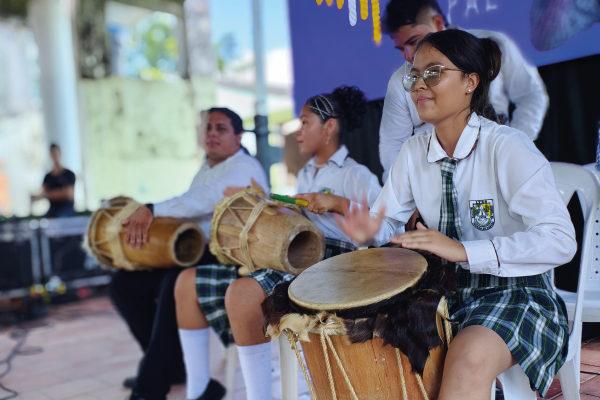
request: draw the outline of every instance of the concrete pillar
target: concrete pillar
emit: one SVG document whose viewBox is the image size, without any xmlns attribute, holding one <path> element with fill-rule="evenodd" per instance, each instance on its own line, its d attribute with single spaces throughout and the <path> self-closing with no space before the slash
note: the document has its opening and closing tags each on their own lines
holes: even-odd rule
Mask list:
<svg viewBox="0 0 600 400">
<path fill-rule="evenodd" d="M 273 164 L 271 147 L 267 139 L 269 134 L 268 125 L 267 95 L 264 62 L 264 48 L 261 0 L 253 0 L 253 30 L 254 52 L 255 74 L 256 107 L 255 124 L 255 130 L 257 145 L 257 153 L 256 157 L 263 167 L 270 182 L 270 166 Z"/>
<path fill-rule="evenodd" d="M 79 129 L 79 118 L 77 95 L 77 77 L 75 65 L 74 46 L 72 29 L 74 6 L 73 0 L 30 0 L 28 8 L 29 24 L 34 32 L 39 51 L 40 79 L 40 87 L 43 106 L 45 131 L 49 143 L 57 143 L 62 148 L 62 164 L 76 174 L 78 181 L 75 191 L 76 208 L 83 206 L 84 202 L 83 194 L 81 145 Z"/>
</svg>

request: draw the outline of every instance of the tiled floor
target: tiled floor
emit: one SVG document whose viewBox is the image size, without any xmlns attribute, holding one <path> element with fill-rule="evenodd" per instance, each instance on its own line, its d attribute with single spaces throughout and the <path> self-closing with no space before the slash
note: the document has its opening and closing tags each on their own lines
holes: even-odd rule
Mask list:
<svg viewBox="0 0 600 400">
<path fill-rule="evenodd" d="M 31 330 L 22 350 L 38 346 L 44 348 L 41 353 L 33 355 L 20 355 L 15 357 L 10 371 L 6 377 L 0 379 L 1 384 L 19 393 L 18 400 L 47 400 L 51 399 L 88 400 L 124 400 L 130 392 L 120 386 L 124 378 L 135 375 L 141 352 L 137 344 L 107 298 L 102 297 L 56 307 L 52 309 L 49 317 L 41 321 L 35 321 L 34 325 L 42 325 Z M 223 349 L 215 335 L 211 335 L 211 367 L 213 376 L 223 382 L 225 365 L 223 358 Z M 273 344 L 273 398 L 279 400 L 281 388 L 280 381 L 278 345 Z M 12 329 L 0 330 L 0 360 L 4 359 L 17 342 L 9 337 Z M 235 400 L 246 400 L 243 378 L 238 365 Z M 168 400 L 182 400 L 186 398 L 184 385 L 173 386 Z M 302 400 L 308 400 L 308 389 L 303 377 L 298 377 Z M 0 389 L 0 399 L 9 394 Z M 1 377 L 4 366 L 0 366 Z"/>
<path fill-rule="evenodd" d="M 39 326 L 31 330 L 22 351 L 26 351 L 38 346 L 43 348 L 42 353 L 31 355 L 20 355 L 14 358 L 11 371 L 0 380 L 2 385 L 19 392 L 18 400 L 50 400 L 54 399 L 85 400 L 124 400 L 129 392 L 120 386 L 124 378 L 135 374 L 141 351 L 107 298 L 96 298 L 76 303 L 55 307 L 48 318 L 36 322 Z M 583 345 L 581 371 L 600 373 L 600 339 Z M 600 377 L 582 373 L 581 400 L 600 399 Z M 222 357 L 223 350 L 215 336 L 212 336 L 211 366 L 213 375 L 216 379 L 223 380 L 225 364 Z M 273 345 L 273 398 L 277 400 L 280 396 L 280 377 L 277 345 Z M 7 356 L 17 342 L 9 337 L 12 329 L 0 330 L 0 360 Z M 238 367 L 235 400 L 246 400 L 243 379 Z M 173 386 L 168 400 L 185 400 L 185 386 Z M 561 400 L 560 383 L 556 380 L 545 398 Z M 300 400 L 309 400 L 309 394 L 303 377 L 299 376 Z M 0 389 L 0 399 L 8 394 Z M 3 365 L 0 369 L 0 377 L 4 369 Z"/>
</svg>

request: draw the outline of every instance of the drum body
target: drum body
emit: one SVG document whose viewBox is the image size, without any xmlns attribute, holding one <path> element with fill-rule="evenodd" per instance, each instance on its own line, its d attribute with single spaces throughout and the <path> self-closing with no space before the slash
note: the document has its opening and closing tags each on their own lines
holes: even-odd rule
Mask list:
<svg viewBox="0 0 600 400">
<path fill-rule="evenodd" d="M 411 365 L 406 355 L 400 353 L 402 364 L 402 377 L 397 360 L 396 349 L 389 345 L 385 346 L 383 340 L 377 337 L 363 343 L 349 344 L 346 337 L 338 335 L 330 336 L 334 348 L 359 400 L 376 400 L 403 399 L 402 382 L 404 378 L 408 399 L 422 400 L 423 397 L 415 374 L 411 372 Z M 309 333 L 310 342 L 302 342 L 302 348 L 306 362 L 315 391 L 319 400 L 333 400 L 323 348 L 318 334 Z M 432 350 L 425 368 L 422 381 L 426 392 L 430 400 L 438 399 L 447 347 L 443 345 Z M 341 369 L 337 364 L 332 350 L 327 347 L 337 399 L 344 400 L 354 400 Z"/>
<path fill-rule="evenodd" d="M 250 271 L 257 269 L 272 269 L 296 275 L 323 259 L 325 251 L 325 240 L 322 231 L 306 218 L 293 206 L 266 198 L 261 192 L 254 188 L 249 188 L 239 193 L 224 199 L 217 204 L 211 226 L 210 250 L 221 263 L 248 266 Z"/>
<path fill-rule="evenodd" d="M 287 287 L 287 300 L 281 296 L 284 289 L 278 287 L 263 305 L 268 332 L 274 339 L 284 332 L 296 347 L 295 341 L 300 341 L 314 394 L 320 400 L 333 399 L 333 390 L 337 399 L 383 400 L 388 399 L 434 400 L 438 397 L 441 384 L 448 337 L 445 333 L 440 304 L 446 305 L 442 295 L 430 298 L 437 304 L 421 309 L 411 297 L 413 292 L 418 298 L 423 292 L 424 274 L 428 266 L 427 261 L 418 253 L 403 249 L 372 249 L 357 251 L 328 259 L 307 270 Z M 434 344 L 425 347 L 420 372 L 413 368 L 420 363 L 409 359 L 400 349 L 402 345 L 395 347 L 388 344 L 398 340 L 389 338 L 390 327 L 380 328 L 401 313 L 396 312 L 403 307 L 415 307 L 417 316 L 424 309 L 429 315 L 419 323 L 430 324 L 426 334 L 436 340 L 422 341 Z M 292 312 L 277 303 L 288 301 Z M 409 332 L 406 337 L 416 337 L 415 332 Z M 405 326 L 409 323 L 408 319 L 399 323 Z M 396 308 L 395 301 L 405 304 Z M 357 329 L 359 323 L 365 324 Z"/>
<path fill-rule="evenodd" d="M 86 241 L 87 246 L 94 255 L 101 263 L 118 268 L 130 270 L 140 270 L 156 268 L 185 267 L 194 265 L 200 260 L 205 248 L 205 240 L 203 232 L 194 222 L 184 219 L 156 217 L 150 226 L 148 233 L 148 241 L 138 249 L 125 245 L 125 236 L 127 228 L 122 225 L 122 221 L 132 214 L 139 206 L 129 202 L 125 204 L 116 202 L 110 206 L 99 209 L 92 215 L 88 229 Z"/>
</svg>

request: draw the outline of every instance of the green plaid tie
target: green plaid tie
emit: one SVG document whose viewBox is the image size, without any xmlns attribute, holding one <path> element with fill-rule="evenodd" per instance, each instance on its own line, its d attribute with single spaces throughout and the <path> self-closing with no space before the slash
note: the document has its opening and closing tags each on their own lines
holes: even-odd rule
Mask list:
<svg viewBox="0 0 600 400">
<path fill-rule="evenodd" d="M 460 240 L 463 234 L 462 226 L 459 211 L 457 191 L 453 181 L 453 175 L 457 165 L 457 160 L 449 158 L 443 158 L 441 162 L 442 192 L 442 199 L 441 203 L 439 224 L 438 231 L 453 239 Z"/>
</svg>

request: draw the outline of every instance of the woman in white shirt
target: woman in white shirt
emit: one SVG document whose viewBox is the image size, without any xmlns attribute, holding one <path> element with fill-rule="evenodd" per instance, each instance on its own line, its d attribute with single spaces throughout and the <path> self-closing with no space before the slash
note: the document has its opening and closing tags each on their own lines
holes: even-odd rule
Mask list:
<svg viewBox="0 0 600 400">
<path fill-rule="evenodd" d="M 569 333 L 563 301 L 552 291 L 548 271 L 571 260 L 576 250 L 574 230 L 568 213 L 556 190 L 550 165 L 523 132 L 492 122 L 497 118 L 487 96 L 490 83 L 499 72 L 501 52 L 492 39 L 479 39 L 464 31 L 448 30 L 431 34 L 419 45 L 411 73 L 403 78 L 404 89 L 409 92 L 422 120 L 435 126 L 429 134 L 414 136 L 406 142 L 390 172 L 390 176 L 372 209 L 379 211 L 371 217 L 365 207 L 346 212 L 346 220 L 337 219 L 347 235 L 358 242 L 397 243 L 406 248 L 427 250 L 457 265 L 458 292 L 449 299 L 450 314 L 458 332 L 448 351 L 439 399 L 489 399 L 492 383 L 499 374 L 518 363 L 528 376 L 532 389 L 545 395 L 557 371 L 563 365 Z M 405 224 L 417 207 L 426 225 L 418 222 L 417 229 L 394 237 L 395 230 Z"/>
<path fill-rule="evenodd" d="M 179 275 L 175 291 L 177 316 L 187 375 L 187 399 L 210 400 L 220 400 L 224 394 L 224 387 L 210 378 L 208 366 L 208 326 L 212 327 L 225 346 L 236 343 L 246 388 L 248 400 L 263 400 L 271 397 L 271 348 L 263 329 L 263 316 L 261 304 L 278 283 L 291 280 L 295 276 L 272 270 L 260 269 L 242 278 L 238 277 L 236 266 L 210 265 L 186 270 Z M 365 167 L 348 157 L 348 150 L 340 143 L 340 139 L 347 131 L 360 126 L 366 110 L 366 100 L 364 94 L 356 87 L 341 87 L 330 93 L 310 98 L 302 110 L 302 127 L 295 135 L 302 153 L 315 155 L 299 173 L 298 192 L 307 194 L 296 196 L 310 201 L 304 214 L 324 232 L 326 239 L 326 259 L 356 249 L 332 217 L 332 212 L 343 213 L 350 205 L 349 198 L 358 198 L 359 194 L 366 192 L 367 201 L 373 204 L 381 189 L 378 179 Z M 229 195 L 243 188 L 228 188 L 225 194 Z"/>
</svg>

